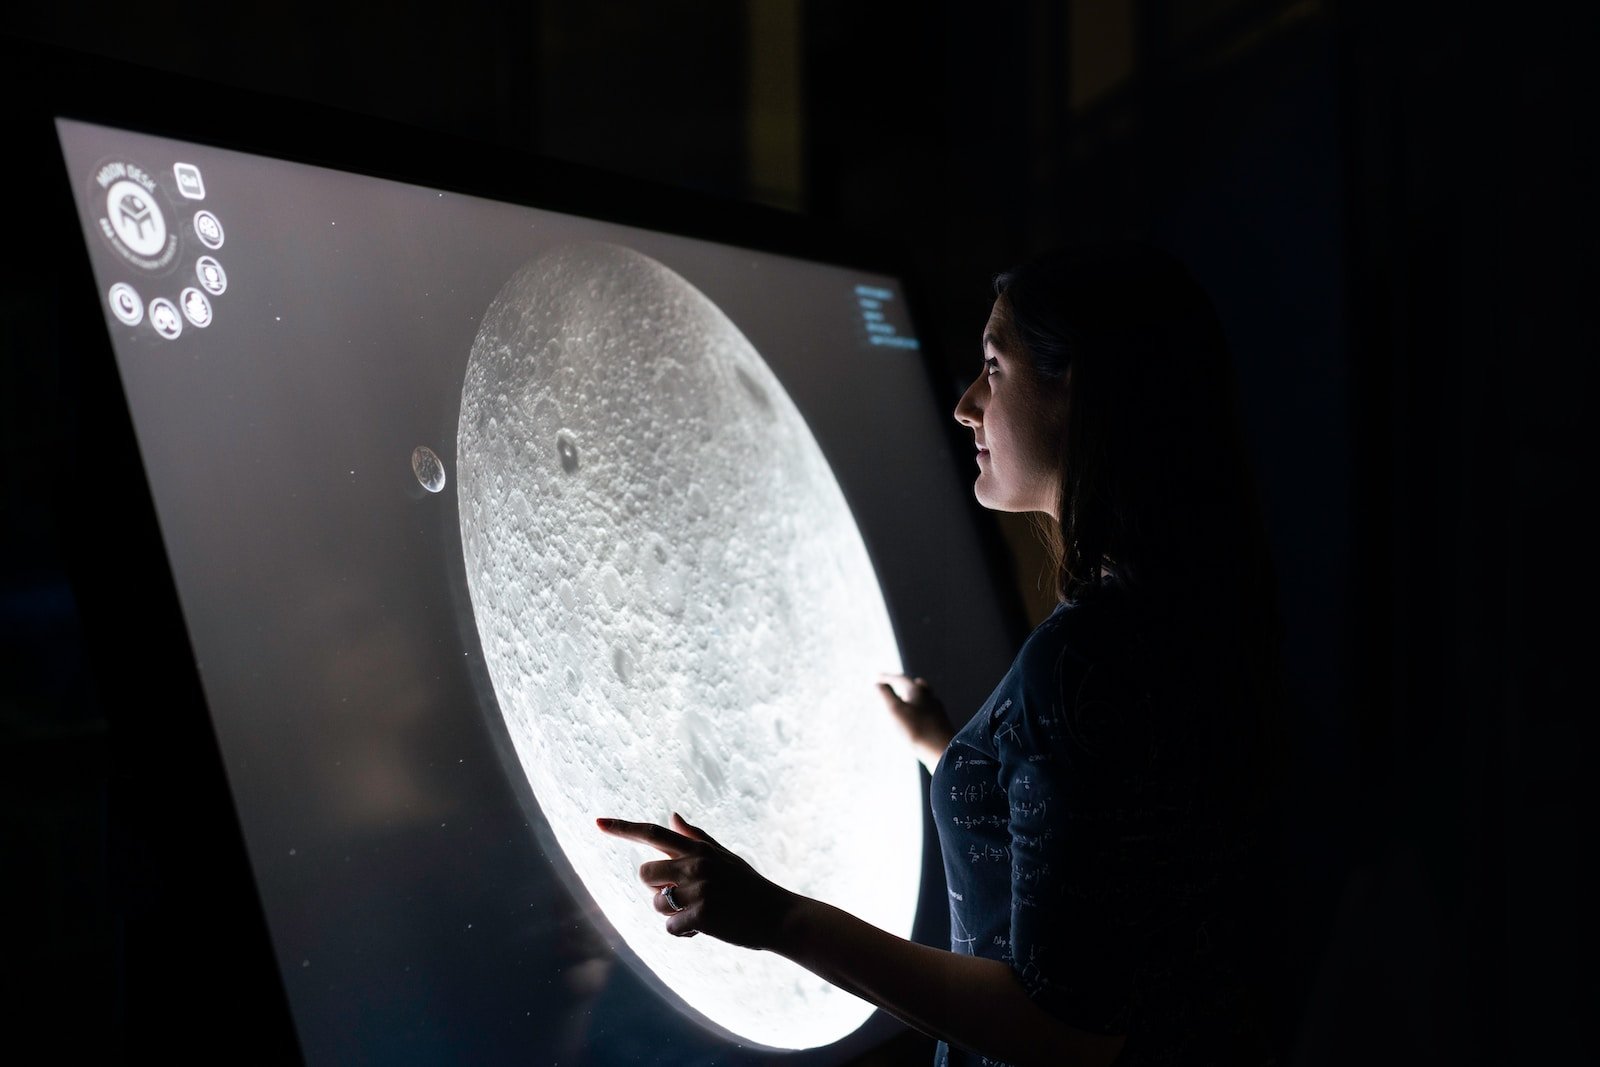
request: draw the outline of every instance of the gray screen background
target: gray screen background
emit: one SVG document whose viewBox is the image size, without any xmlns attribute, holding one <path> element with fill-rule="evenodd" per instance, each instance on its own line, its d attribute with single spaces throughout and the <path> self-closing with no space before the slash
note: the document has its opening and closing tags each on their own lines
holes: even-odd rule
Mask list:
<svg viewBox="0 0 1600 1067">
<path fill-rule="evenodd" d="M 958 718 L 979 706 L 1014 653 L 968 512 L 971 480 L 948 450 L 944 419 L 917 352 L 869 344 L 855 298 L 859 283 L 901 291 L 892 277 L 64 120 L 57 124 L 101 298 L 116 281 L 176 301 L 203 249 L 185 220 L 199 206 L 222 219 L 227 291 L 212 299 L 214 322 L 171 341 L 105 313 L 144 467 L 302 1048 L 310 1062 L 391 1061 L 731 1064 L 775 1060 L 699 1025 L 625 962 L 627 954 L 555 855 L 496 708 L 467 598 L 454 490 L 455 440 L 463 373 L 483 313 L 508 277 L 540 250 L 574 240 L 610 240 L 656 258 L 708 296 L 752 342 L 798 406 L 833 469 L 872 556 L 908 672 L 926 675 Z M 180 248 L 171 268 L 154 274 L 127 262 L 99 232 L 98 166 L 111 158 L 135 161 L 157 180 Z M 855 1036 L 829 1048 L 782 1055 L 789 1064 L 841 1063 L 895 1030 L 881 1015 Z M 409 467 L 414 446 L 431 446 L 453 477 L 442 494 L 424 493 Z M 198 203 L 179 196 L 171 168 L 180 160 L 200 167 L 207 196 Z M 924 913 L 945 911 L 937 875 L 923 880 Z M 914 333 L 901 299 L 884 306 L 901 335 Z"/>
</svg>

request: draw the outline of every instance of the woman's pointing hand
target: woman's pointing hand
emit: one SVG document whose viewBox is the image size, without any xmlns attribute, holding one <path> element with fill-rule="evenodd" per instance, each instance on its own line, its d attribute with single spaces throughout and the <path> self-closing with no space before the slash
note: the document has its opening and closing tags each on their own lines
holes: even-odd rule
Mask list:
<svg viewBox="0 0 1600 1067">
<path fill-rule="evenodd" d="M 724 848 L 709 835 L 674 813 L 671 827 L 606 818 L 596 819 L 599 830 L 646 844 L 664 853 L 667 858 L 645 862 L 640 868 L 640 879 L 654 891 L 652 905 L 667 918 L 666 931 L 676 936 L 690 936 L 700 932 L 743 947 L 761 949 L 773 947 L 798 897 L 760 876 L 746 861 Z"/>
</svg>

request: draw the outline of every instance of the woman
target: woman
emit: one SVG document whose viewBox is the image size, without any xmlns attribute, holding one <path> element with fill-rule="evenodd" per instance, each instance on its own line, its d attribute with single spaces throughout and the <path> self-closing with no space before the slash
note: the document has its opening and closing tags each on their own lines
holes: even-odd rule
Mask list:
<svg viewBox="0 0 1600 1067">
<path fill-rule="evenodd" d="M 983 341 L 983 368 L 954 411 L 977 445 L 976 499 L 991 510 L 1037 513 L 1051 553 L 1059 607 L 1032 633 L 990 699 L 957 733 L 922 679 L 885 675 L 879 690 L 933 775 L 931 798 L 950 889 L 952 943 L 949 952 L 904 941 L 827 905 L 778 888 L 678 815 L 670 828 L 602 818 L 601 830 L 651 844 L 666 855 L 640 869 L 671 934 L 705 933 L 736 944 L 778 952 L 940 1040 L 938 1063 L 1078 1064 L 1271 1062 L 1241 971 L 1248 863 L 1268 802 L 1266 765 L 1277 684 L 1277 637 L 1270 567 L 1250 479 L 1222 332 L 1204 294 L 1172 259 L 1142 244 L 1122 242 L 1051 257 L 1000 276 Z"/>
</svg>

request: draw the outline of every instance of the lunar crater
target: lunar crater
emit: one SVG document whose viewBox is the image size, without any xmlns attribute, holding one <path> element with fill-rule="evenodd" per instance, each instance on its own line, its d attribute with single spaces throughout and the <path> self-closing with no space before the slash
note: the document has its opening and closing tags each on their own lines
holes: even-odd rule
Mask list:
<svg viewBox="0 0 1600 1067">
<path fill-rule="evenodd" d="M 575 473 L 579 467 L 578 450 L 570 437 L 564 434 L 559 434 L 556 440 L 556 448 L 562 470 L 568 474 Z"/>
</svg>

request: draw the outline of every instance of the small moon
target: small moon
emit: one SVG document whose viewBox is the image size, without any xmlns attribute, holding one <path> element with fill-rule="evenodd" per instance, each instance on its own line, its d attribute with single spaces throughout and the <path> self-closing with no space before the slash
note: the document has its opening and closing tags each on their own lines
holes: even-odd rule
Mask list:
<svg viewBox="0 0 1600 1067">
<path fill-rule="evenodd" d="M 878 672 L 899 670 L 899 651 L 876 576 L 848 504 L 805 420 L 754 346 L 705 294 L 660 262 L 621 246 L 586 242 L 551 248 L 517 270 L 488 306 L 471 351 L 462 391 L 455 462 L 461 537 L 473 614 L 500 712 L 542 814 L 578 880 L 637 961 L 697 1019 L 767 1048 L 808 1049 L 842 1039 L 866 1022 L 873 1008 L 774 953 L 750 952 L 707 938 L 668 938 L 638 884 L 637 864 L 655 854 L 596 832 L 595 815 L 662 821 L 675 807 L 779 885 L 842 907 L 881 928 L 909 938 L 920 890 L 924 797 L 919 770 L 871 683 Z"/>
<path fill-rule="evenodd" d="M 444 466 L 438 455 L 426 445 L 416 447 L 413 451 L 411 458 L 412 469 L 419 483 L 431 493 L 440 493 L 446 485 L 446 475 Z"/>
</svg>

